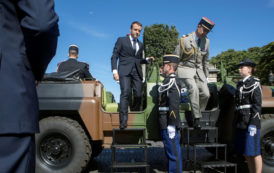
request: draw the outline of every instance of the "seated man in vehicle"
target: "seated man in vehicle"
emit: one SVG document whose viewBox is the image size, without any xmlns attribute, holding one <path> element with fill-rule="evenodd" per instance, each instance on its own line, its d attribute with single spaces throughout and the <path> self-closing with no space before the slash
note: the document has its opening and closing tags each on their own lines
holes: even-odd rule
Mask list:
<svg viewBox="0 0 274 173">
<path fill-rule="evenodd" d="M 78 46 L 73 44 L 69 46 L 69 51 L 68 55 L 69 59 L 65 61 L 59 63 L 58 65 L 57 72 L 71 72 L 79 69 L 79 77 L 80 79 L 84 79 L 95 80 L 91 74 L 90 74 L 89 70 L 89 66 L 87 63 L 81 62 L 77 60 L 78 58 L 78 54 L 79 50 Z"/>
</svg>

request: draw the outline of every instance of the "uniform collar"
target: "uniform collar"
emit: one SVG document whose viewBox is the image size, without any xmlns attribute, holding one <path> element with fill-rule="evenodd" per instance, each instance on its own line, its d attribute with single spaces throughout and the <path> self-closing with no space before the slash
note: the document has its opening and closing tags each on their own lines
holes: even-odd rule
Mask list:
<svg viewBox="0 0 274 173">
<path fill-rule="evenodd" d="M 173 78 L 176 77 L 175 73 L 172 73 L 167 76 Z"/>
<path fill-rule="evenodd" d="M 248 80 L 246 79 L 250 79 L 248 78 L 252 76 L 250 75 L 248 76 L 245 77 L 245 79 L 244 77 L 242 81 L 245 82 Z"/>
<path fill-rule="evenodd" d="M 199 38 L 197 36 L 195 32 L 193 32 L 193 37 L 196 42 L 197 42 Z"/>
</svg>

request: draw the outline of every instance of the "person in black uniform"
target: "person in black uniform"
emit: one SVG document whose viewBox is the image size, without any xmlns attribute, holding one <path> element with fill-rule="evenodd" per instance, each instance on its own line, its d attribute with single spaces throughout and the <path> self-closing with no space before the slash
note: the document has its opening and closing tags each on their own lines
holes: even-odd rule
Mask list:
<svg viewBox="0 0 274 173">
<path fill-rule="evenodd" d="M 160 132 L 163 140 L 165 151 L 169 161 L 169 173 L 181 173 L 183 169 L 182 166 L 182 162 L 181 151 L 178 132 L 181 126 L 181 122 L 179 112 L 179 107 L 181 99 L 181 89 L 179 79 L 176 77 L 175 72 L 178 66 L 179 60 L 179 56 L 175 55 L 165 55 L 163 58 L 163 74 L 165 78 L 163 82 L 159 87 L 158 90 L 160 94 L 159 103 L 159 118 Z"/>
<path fill-rule="evenodd" d="M 128 109 L 130 98 L 131 92 L 133 89 L 134 100 L 133 104 L 134 106 L 133 111 L 140 111 L 142 91 L 142 84 L 143 76 L 142 71 L 141 64 L 149 63 L 149 60 L 154 60 L 154 57 L 143 58 L 143 45 L 138 39 L 141 33 L 142 29 L 142 25 L 139 21 L 134 21 L 131 25 L 130 30 L 131 34 L 125 37 L 119 37 L 116 42 L 113 50 L 113 54 L 111 58 L 111 64 L 113 75 L 114 80 L 119 82 L 121 91 L 120 98 L 120 110 L 119 112 L 120 128 L 123 129 L 127 127 L 128 113 Z M 117 69 L 117 60 L 119 59 L 118 72 Z"/>
<path fill-rule="evenodd" d="M 87 63 L 81 62 L 77 60 L 78 58 L 79 49 L 77 45 L 72 44 L 72 45 L 69 46 L 69 51 L 68 55 L 69 59 L 65 61 L 59 63 L 58 65 L 57 72 L 71 72 L 79 69 L 79 78 L 82 79 L 90 79 L 94 80 L 96 79 L 90 74 L 89 70 L 89 66 Z"/>
<path fill-rule="evenodd" d="M 260 151 L 260 130 L 261 126 L 260 123 L 261 115 L 262 93 L 261 86 L 259 80 L 251 76 L 254 70 L 256 64 L 251 60 L 245 59 L 239 63 L 239 73 L 244 78 L 237 83 L 237 88 L 235 97 L 236 105 L 236 126 L 237 130 L 236 131 L 235 146 L 237 152 L 244 155 L 247 161 L 249 170 L 250 173 L 261 173 L 262 169 L 262 159 Z"/>
<path fill-rule="evenodd" d="M 35 173 L 35 133 L 39 133 L 39 111 L 37 94 L 36 89 L 36 83 L 42 79 L 47 67 L 49 63 L 56 53 L 57 42 L 59 34 L 58 23 L 58 15 L 55 13 L 53 0 L 0 0 L 0 31 L 1 35 L 0 40 L 0 127 L 0 173 Z"/>
</svg>

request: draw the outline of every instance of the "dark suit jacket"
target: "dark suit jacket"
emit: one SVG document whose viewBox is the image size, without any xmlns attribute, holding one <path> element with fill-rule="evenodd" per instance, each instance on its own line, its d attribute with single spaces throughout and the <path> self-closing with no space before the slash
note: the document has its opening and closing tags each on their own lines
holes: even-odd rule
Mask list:
<svg viewBox="0 0 274 173">
<path fill-rule="evenodd" d="M 36 90 L 35 80 L 41 80 L 49 62 L 55 54 L 57 43 L 57 38 L 59 34 L 58 25 L 58 17 L 54 10 L 54 4 L 53 0 L 0 0 L 0 31 L 1 35 L 0 40 L 0 134 L 19 133 L 34 133 L 39 131 L 38 120 L 39 111 Z"/>
<path fill-rule="evenodd" d="M 89 65 L 86 63 L 75 60 L 77 59 L 70 58 L 69 59 L 58 64 L 58 67 L 57 72 L 63 72 L 74 71 L 79 69 L 80 71 L 80 78 L 82 79 L 89 78 L 93 79 L 93 78 L 89 71 Z"/>
<path fill-rule="evenodd" d="M 142 72 L 141 65 L 142 63 L 146 63 L 146 61 L 147 60 L 143 59 L 143 45 L 138 39 L 139 49 L 136 55 L 132 47 L 132 45 L 129 36 L 126 37 L 119 37 L 116 43 L 114 48 L 112 57 L 111 58 L 112 70 L 117 69 L 117 60 L 119 57 L 119 61 L 118 72 L 119 76 L 124 76 L 128 75 L 131 71 L 134 65 L 136 66 L 138 73 L 142 79 Z"/>
</svg>

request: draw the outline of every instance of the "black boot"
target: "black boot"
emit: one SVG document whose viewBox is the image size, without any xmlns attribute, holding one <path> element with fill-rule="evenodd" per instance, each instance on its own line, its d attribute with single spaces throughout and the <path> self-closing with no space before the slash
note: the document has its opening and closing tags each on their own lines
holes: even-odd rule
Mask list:
<svg viewBox="0 0 274 173">
<path fill-rule="evenodd" d="M 194 128 L 197 129 L 201 129 L 200 120 L 199 118 L 195 118 L 194 121 Z"/>
<path fill-rule="evenodd" d="M 127 127 L 127 123 L 128 119 L 127 115 L 119 115 L 120 117 L 120 124 L 119 128 L 122 129 L 128 128 Z"/>
<path fill-rule="evenodd" d="M 120 124 L 119 128 L 122 129 L 123 129 L 127 128 L 127 124 Z"/>
</svg>

